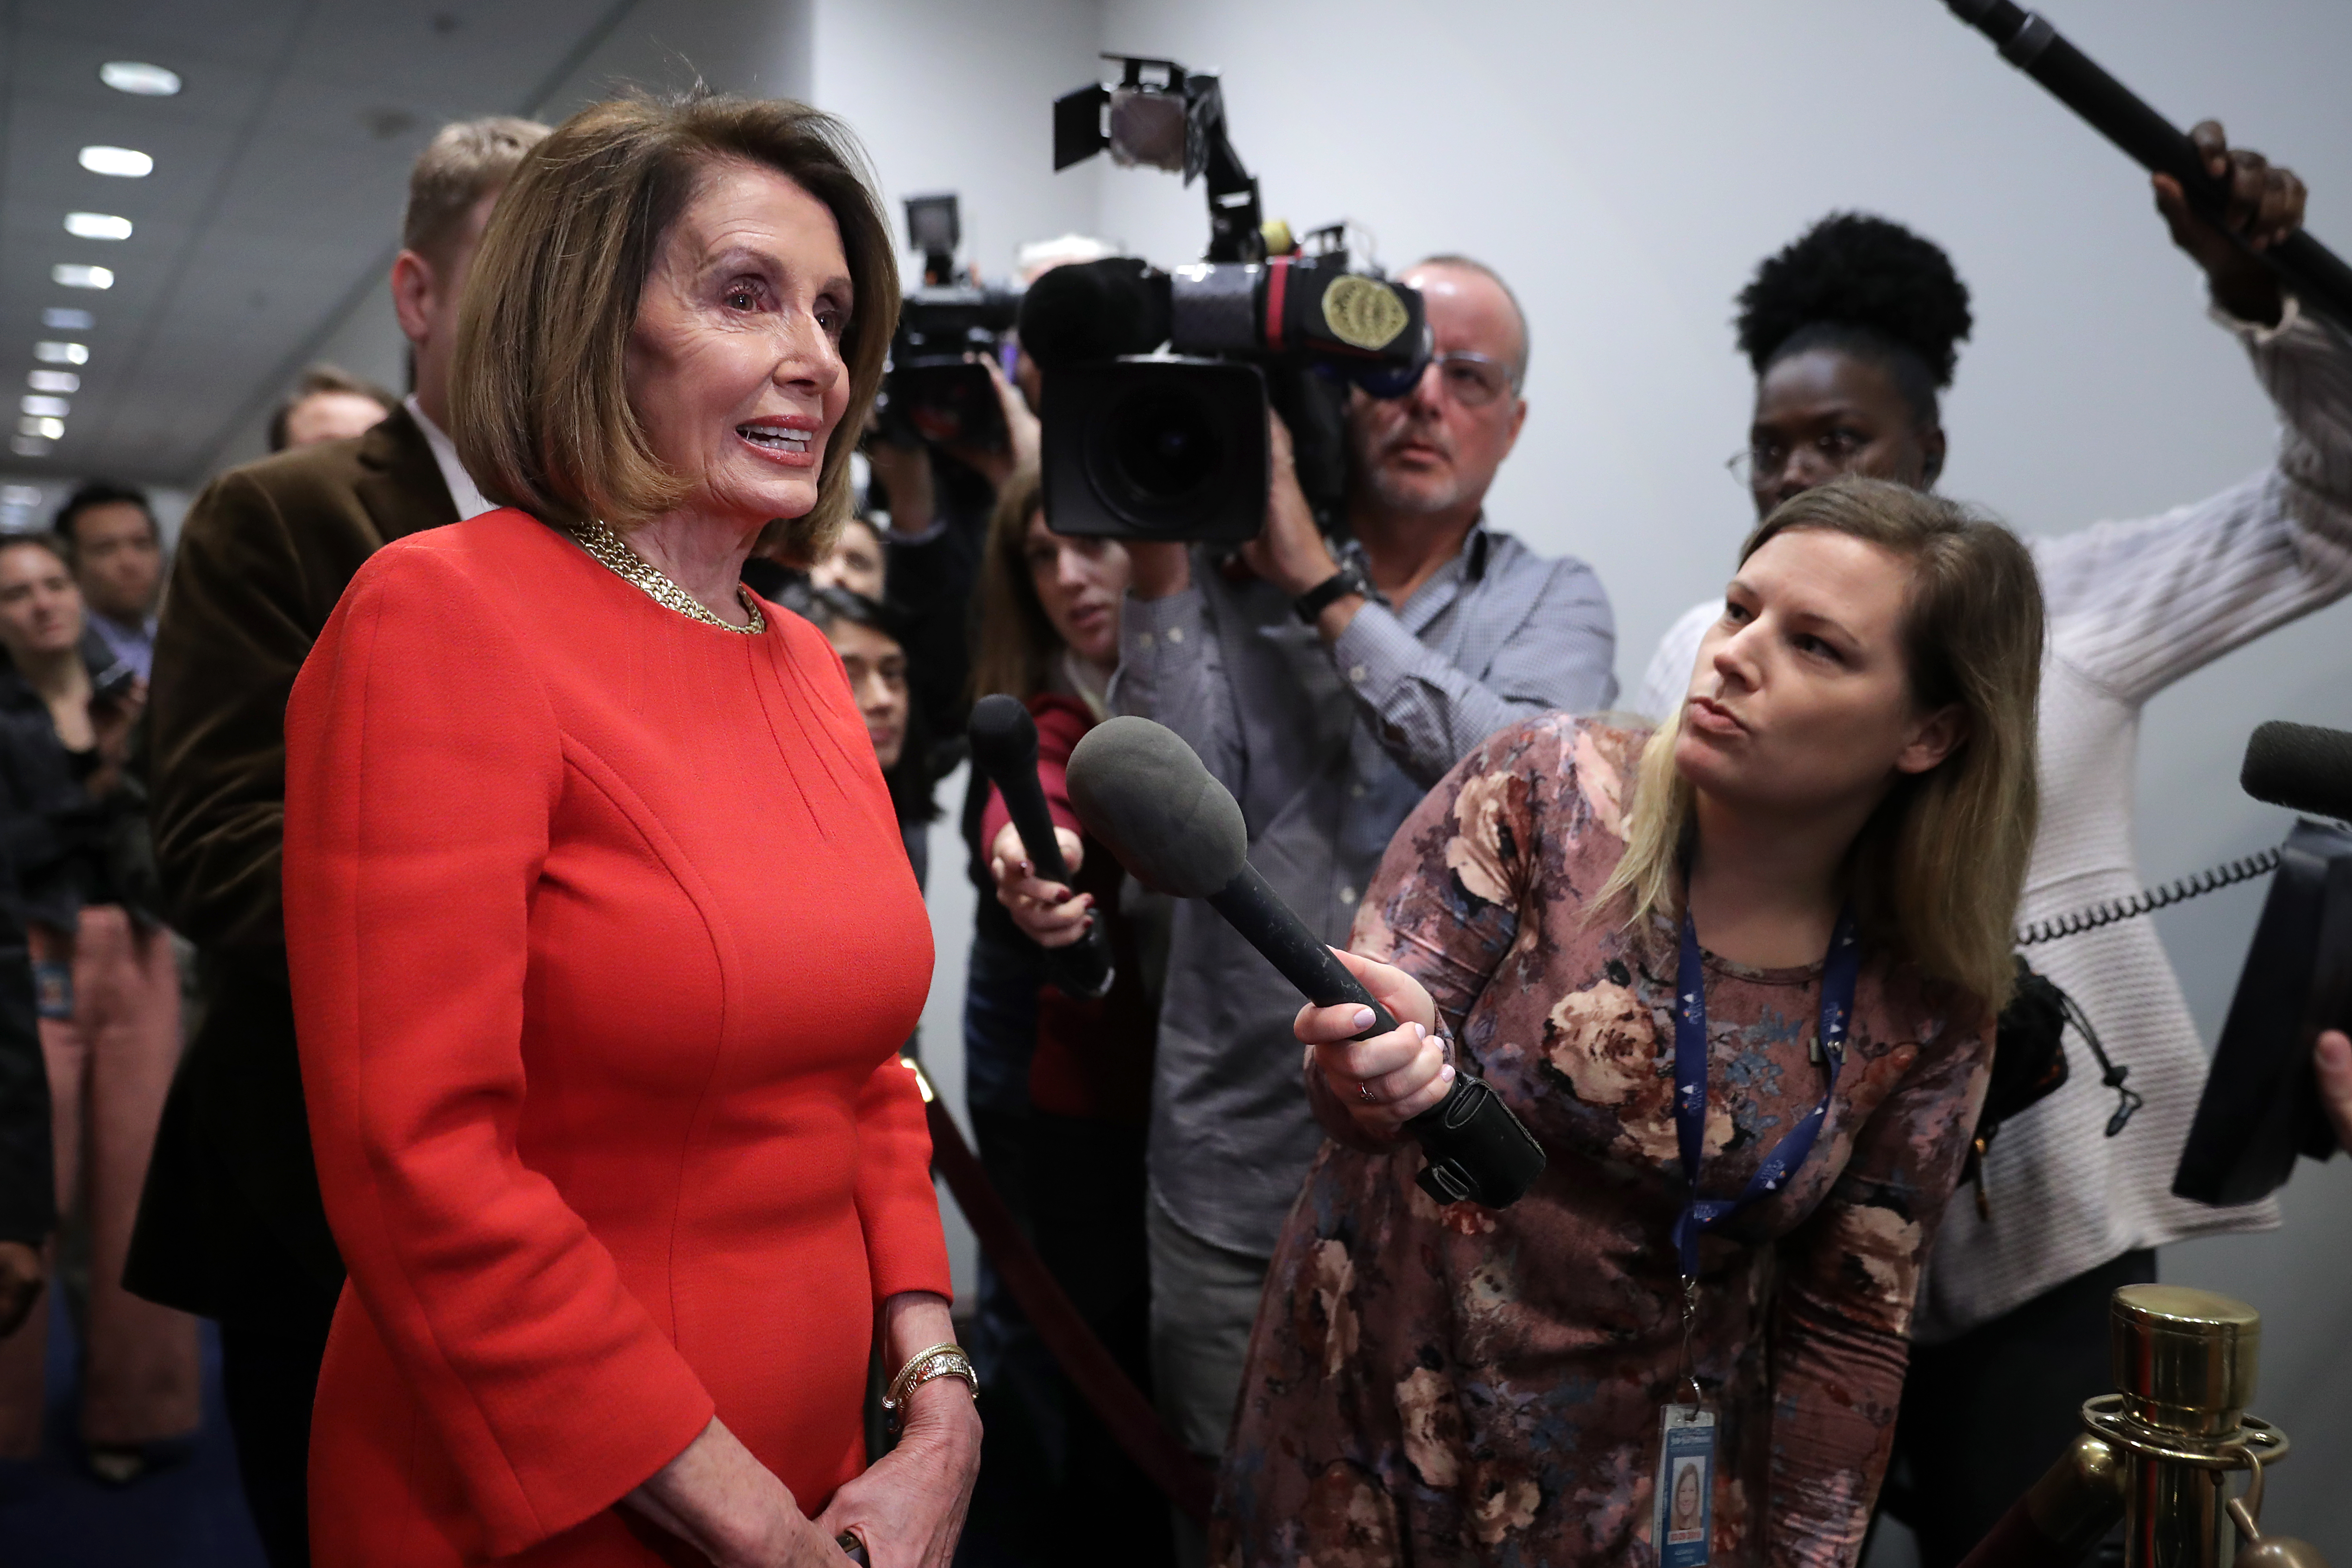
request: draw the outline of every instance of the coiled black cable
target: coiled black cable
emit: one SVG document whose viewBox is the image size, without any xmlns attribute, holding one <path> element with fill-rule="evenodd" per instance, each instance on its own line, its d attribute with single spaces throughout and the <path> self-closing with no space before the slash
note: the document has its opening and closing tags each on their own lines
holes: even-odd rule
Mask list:
<svg viewBox="0 0 2352 1568">
<path fill-rule="evenodd" d="M 2126 899 L 2106 900 L 2019 929 L 2015 937 L 2019 946 L 2029 946 L 2082 933 L 2147 914 L 2166 907 L 2274 871 L 2281 860 L 2280 849 L 2273 847 L 2158 887 L 2147 888 Z"/>
</svg>

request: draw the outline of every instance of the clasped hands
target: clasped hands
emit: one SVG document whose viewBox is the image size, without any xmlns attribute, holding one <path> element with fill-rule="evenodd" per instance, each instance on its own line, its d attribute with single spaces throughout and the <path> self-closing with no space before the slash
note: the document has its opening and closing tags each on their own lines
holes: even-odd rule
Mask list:
<svg viewBox="0 0 2352 1568">
<path fill-rule="evenodd" d="M 945 1376 L 922 1384 L 908 1397 L 900 1439 L 893 1450 L 838 1489 L 814 1521 L 803 1512 L 790 1489 L 715 1417 L 690 1445 L 624 1500 L 629 1508 L 722 1568 L 840 1568 L 851 1561 L 835 1542 L 839 1534 L 853 1533 L 864 1543 L 872 1568 L 950 1568 L 980 1462 L 981 1423 L 971 1393 L 961 1380 Z M 885 1342 L 894 1358 L 954 1338 L 946 1301 L 937 1295 L 911 1291 L 884 1302 Z"/>
</svg>

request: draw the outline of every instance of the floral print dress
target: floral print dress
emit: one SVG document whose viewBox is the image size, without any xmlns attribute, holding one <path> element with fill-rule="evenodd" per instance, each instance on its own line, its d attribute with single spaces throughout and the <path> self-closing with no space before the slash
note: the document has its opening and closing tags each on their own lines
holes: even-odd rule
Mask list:
<svg viewBox="0 0 2352 1568">
<path fill-rule="evenodd" d="M 1417 1147 L 1372 1152 L 1319 1085 L 1311 1091 L 1329 1132 L 1272 1264 L 1219 1495 L 1212 1559 L 1223 1566 L 1654 1564 L 1651 1538 L 1661 1408 L 1675 1388 L 1681 1345 L 1678 1265 L 1668 1234 L 1686 1194 L 1670 1101 L 1676 931 L 1663 920 L 1633 931 L 1585 910 L 1624 851 L 1623 804 L 1646 733 L 1553 715 L 1498 731 L 1450 773 L 1397 834 L 1355 925 L 1355 949 L 1411 971 L 1432 993 L 1465 1065 L 1496 1089 L 1548 1150 L 1549 1172 L 1508 1210 L 1436 1205 L 1416 1187 Z M 1986 1082 L 1992 1022 L 1983 1008 L 1896 966 L 1864 958 L 1846 1061 L 1814 1152 L 1788 1185 L 1703 1241 L 1695 1368 L 1718 1420 L 1711 1562 L 1850 1564 L 1857 1556 L 1891 1444 L 1919 1273 L 1964 1156 Z M 1734 1195 L 1784 1132 L 1820 1101 L 1827 1073 L 1815 1058 L 1822 965 L 1763 971 L 1706 957 L 1710 1079 L 1702 1182 L 1708 1195 Z"/>
</svg>

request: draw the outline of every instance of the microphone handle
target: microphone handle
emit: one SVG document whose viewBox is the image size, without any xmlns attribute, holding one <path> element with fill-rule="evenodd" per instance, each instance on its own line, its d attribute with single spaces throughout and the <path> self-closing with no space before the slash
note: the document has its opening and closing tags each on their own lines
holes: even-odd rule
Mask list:
<svg viewBox="0 0 2352 1568">
<path fill-rule="evenodd" d="M 2221 221 L 2227 201 L 2227 184 L 2210 176 L 2189 137 L 2067 40 L 2046 19 L 2007 0 L 1947 0 L 1953 12 L 1997 43 L 2003 57 L 2037 81 L 2143 167 L 2179 180 L 2194 211 L 2227 233 Z M 2270 267 L 2306 306 L 2352 331 L 2352 267 L 2303 229 L 2264 250 L 2251 253 Z"/>
<path fill-rule="evenodd" d="M 1547 1165 L 1543 1149 L 1491 1087 L 1459 1069 L 1444 1101 L 1405 1124 L 1429 1159 L 1417 1182 L 1440 1205 L 1467 1199 L 1496 1209 L 1522 1196 Z M 1232 881 L 1206 900 L 1297 989 L 1318 1006 L 1356 1002 L 1371 1009 L 1375 1022 L 1356 1038 L 1367 1038 L 1394 1030 L 1398 1024 L 1246 861 Z"/>
<path fill-rule="evenodd" d="M 1028 766 L 999 770 L 982 765 L 998 790 L 1032 862 L 1042 879 L 1069 885 L 1070 878 L 1035 770 L 1034 747 Z M 1116 978 L 1105 921 L 1097 910 L 1079 941 L 1066 947 L 1043 950 L 1049 977 L 1059 990 L 1077 1000 L 1092 1000 L 1107 994 Z"/>
</svg>

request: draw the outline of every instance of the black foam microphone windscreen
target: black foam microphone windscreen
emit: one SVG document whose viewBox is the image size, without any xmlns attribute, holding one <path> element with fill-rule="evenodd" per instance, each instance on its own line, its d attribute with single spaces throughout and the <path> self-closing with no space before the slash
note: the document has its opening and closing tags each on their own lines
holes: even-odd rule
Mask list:
<svg viewBox="0 0 2352 1568">
<path fill-rule="evenodd" d="M 1320 1006 L 1355 1001 L 1368 1007 L 1374 1022 L 1358 1039 L 1392 1032 L 1397 1022 L 1269 887 L 1247 860 L 1247 832 L 1239 806 L 1180 736 L 1150 721 L 1122 716 L 1096 726 L 1075 747 L 1067 772 L 1071 804 L 1092 835 L 1146 886 L 1178 896 L 1202 898 L 1302 994 Z M 1543 1173 L 1548 1157 L 1494 1089 L 1459 1069 L 1443 1102 L 1405 1124 L 1428 1158 L 1417 1182 L 1437 1203 L 1471 1200 L 1496 1209 L 1515 1202 Z"/>
<path fill-rule="evenodd" d="M 2251 797 L 2314 816 L 2352 820 L 2352 731 L 2274 721 L 2259 725 L 2248 742 L 2241 773 L 2241 785 Z"/>
<path fill-rule="evenodd" d="M 1041 275 L 1025 291 L 1018 318 L 1022 348 L 1044 369 L 1151 353 L 1169 340 L 1172 329 L 1170 278 L 1139 258 L 1120 257 L 1056 267 Z"/>
<path fill-rule="evenodd" d="M 1072 876 L 1064 859 L 1038 775 L 1038 735 L 1033 716 L 1015 697 L 995 692 L 977 700 L 969 720 L 967 733 L 974 765 L 997 789 L 1031 862 L 1045 881 L 1068 885 Z M 1093 918 L 1076 942 L 1045 950 L 1046 970 L 1054 984 L 1070 996 L 1089 1000 L 1107 994 L 1116 976 L 1107 928 L 1101 919 Z"/>
</svg>

